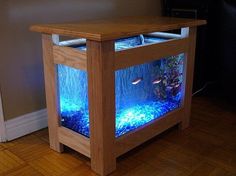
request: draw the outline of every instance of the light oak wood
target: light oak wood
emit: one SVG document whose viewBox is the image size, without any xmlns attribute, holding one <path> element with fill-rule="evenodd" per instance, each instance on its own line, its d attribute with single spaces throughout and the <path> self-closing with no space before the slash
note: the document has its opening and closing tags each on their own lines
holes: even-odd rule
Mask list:
<svg viewBox="0 0 236 176">
<path fill-rule="evenodd" d="M 193 81 L 194 72 L 195 54 L 196 42 L 197 28 L 195 27 L 191 27 L 193 28 L 183 28 L 181 32 L 181 35 L 184 37 L 188 37 L 188 50 L 185 54 L 184 65 L 184 73 L 183 77 L 184 79 L 183 81 L 184 83 L 182 88 L 183 92 L 182 91 L 183 98 L 184 114 L 182 118 L 182 122 L 180 124 L 180 128 L 183 129 L 187 128 L 189 126 L 191 110 L 192 93 Z"/>
<path fill-rule="evenodd" d="M 173 126 L 181 122 L 183 114 L 183 109 L 179 109 L 172 112 L 143 126 L 138 129 L 131 132 L 121 137 L 116 140 L 116 155 L 117 157 L 129 151 L 134 148 L 143 143 Z"/>
<path fill-rule="evenodd" d="M 58 131 L 59 141 L 60 142 L 69 147 L 73 149 L 90 158 L 90 142 L 89 138 L 83 136 L 75 132 L 63 127 L 59 127 Z"/>
<path fill-rule="evenodd" d="M 56 64 L 61 64 L 65 65 L 82 70 L 87 70 L 87 59 L 86 52 L 83 52 L 73 48 L 67 47 L 57 46 L 53 46 L 53 50 L 54 62 Z"/>
<path fill-rule="evenodd" d="M 168 41 L 160 43 L 147 45 L 119 51 L 115 53 L 115 58 L 116 56 L 115 63 L 115 69 L 117 70 L 126 68 L 132 66 L 142 64 L 156 60 L 161 59 L 165 57 L 176 55 L 182 53 L 186 51 L 188 47 L 188 39 L 184 38 L 182 39 L 175 39 Z"/>
<path fill-rule="evenodd" d="M 58 105 L 57 82 L 56 71 L 54 63 L 53 52 L 53 46 L 52 37 L 53 36 L 44 34 L 42 35 L 43 49 L 43 53 L 44 71 L 45 83 L 46 95 L 46 99 L 48 115 L 49 139 L 50 137 L 50 147 L 55 150 L 59 152 L 63 152 L 63 145 L 59 143 L 58 134 L 58 127 L 60 126 L 59 109 Z"/>
<path fill-rule="evenodd" d="M 114 41 L 100 42 L 92 41 L 88 40 L 87 43 L 88 60 L 87 62 L 88 78 L 89 100 L 90 131 L 91 155 L 91 165 L 93 170 L 97 173 L 101 175 L 106 175 L 112 173 L 116 168 L 116 158 L 114 150 L 115 146 L 115 88 L 114 55 Z"/>
<path fill-rule="evenodd" d="M 50 34 L 56 34 L 75 37 L 88 39 L 98 41 L 111 40 L 126 37 L 142 34 L 146 34 L 148 33 L 166 31 L 174 29 L 178 29 L 184 27 L 191 27 L 206 24 L 206 20 L 185 19 L 169 17 L 148 17 L 128 17 L 116 19 L 109 20 L 105 20 L 89 21 L 71 24 L 58 24 L 36 25 L 32 26 L 31 29 L 33 31 Z"/>
</svg>

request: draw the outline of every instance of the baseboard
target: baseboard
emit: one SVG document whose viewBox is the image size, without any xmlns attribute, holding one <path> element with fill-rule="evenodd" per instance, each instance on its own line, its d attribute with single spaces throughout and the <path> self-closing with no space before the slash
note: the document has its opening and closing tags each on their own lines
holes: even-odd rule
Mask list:
<svg viewBox="0 0 236 176">
<path fill-rule="evenodd" d="M 11 120 L 9 120 L 5 122 L 6 134 L 6 140 L 9 141 L 13 140 L 17 138 L 21 137 L 36 131 L 47 127 L 47 113 L 46 109 L 45 109 L 38 111 L 20 116 Z"/>
<path fill-rule="evenodd" d="M 0 144 L 2 142 L 6 142 L 7 141 L 6 136 L 5 128 L 5 124 L 3 120 L 0 120 Z"/>
<path fill-rule="evenodd" d="M 1 95 L 1 91 L 0 93 L 0 142 L 5 142 L 6 140 L 6 132 L 4 118 L 3 111 L 2 102 Z"/>
</svg>

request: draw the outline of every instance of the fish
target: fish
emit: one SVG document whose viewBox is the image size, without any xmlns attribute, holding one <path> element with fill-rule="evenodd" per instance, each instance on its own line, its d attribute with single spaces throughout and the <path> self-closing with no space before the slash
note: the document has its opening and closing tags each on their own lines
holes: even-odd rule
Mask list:
<svg viewBox="0 0 236 176">
<path fill-rule="evenodd" d="M 180 85 L 180 83 L 176 82 L 174 82 L 170 84 L 170 87 L 174 88 L 178 88 Z"/>
<path fill-rule="evenodd" d="M 137 78 L 131 82 L 133 83 L 131 84 L 135 85 L 139 84 L 143 79 L 142 77 L 138 77 L 140 78 Z"/>
<path fill-rule="evenodd" d="M 158 84 L 163 80 L 160 78 L 158 78 L 152 81 L 152 83 L 153 85 Z"/>
<path fill-rule="evenodd" d="M 176 88 L 177 88 L 181 85 L 179 83 L 174 86 Z"/>
</svg>

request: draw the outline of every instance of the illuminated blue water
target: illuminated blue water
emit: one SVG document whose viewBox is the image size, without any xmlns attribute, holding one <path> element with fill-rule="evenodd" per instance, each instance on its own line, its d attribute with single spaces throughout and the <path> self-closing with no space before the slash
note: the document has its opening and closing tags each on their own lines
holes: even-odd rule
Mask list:
<svg viewBox="0 0 236 176">
<path fill-rule="evenodd" d="M 127 69 L 116 71 L 115 75 L 116 93 L 116 138 L 138 128 L 180 107 L 181 102 L 183 59 L 183 54 L 166 58 L 161 60 L 140 65 L 127 68 Z M 58 65 L 58 76 L 62 125 L 79 133 L 88 137 L 90 136 L 89 131 L 89 119 L 88 96 L 87 72 L 62 65 Z M 146 37 L 142 39 L 140 36 L 131 38 L 118 40 L 115 44 L 115 49 L 120 50 L 148 43 L 156 43 L 164 41 L 164 39 Z M 80 46 L 79 49 L 86 50 L 86 46 Z"/>
</svg>

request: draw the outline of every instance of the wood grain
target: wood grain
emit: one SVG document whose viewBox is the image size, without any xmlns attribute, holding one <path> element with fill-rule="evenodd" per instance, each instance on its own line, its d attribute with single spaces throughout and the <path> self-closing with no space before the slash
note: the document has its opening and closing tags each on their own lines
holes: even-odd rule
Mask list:
<svg viewBox="0 0 236 176">
<path fill-rule="evenodd" d="M 114 41 L 102 42 L 97 42 L 88 40 L 87 43 L 88 63 L 87 61 L 88 78 L 89 100 L 90 131 L 91 155 L 91 165 L 93 170 L 97 173 L 101 175 L 105 175 L 109 174 L 115 170 L 116 166 L 116 159 L 114 150 L 115 134 L 115 88 L 114 55 Z"/>
<path fill-rule="evenodd" d="M 77 167 L 81 165 L 82 163 L 82 162 L 77 160 L 77 159 L 70 155 L 66 154 L 60 154 L 56 153 L 58 154 L 51 154 L 43 156 L 40 158 L 29 163 L 30 166 L 43 175 L 48 176 L 60 176 L 64 173 Z"/>
<path fill-rule="evenodd" d="M 139 47 L 137 47 L 129 49 L 116 52 L 115 55 L 116 59 L 115 60 L 115 69 L 117 70 L 126 68 L 132 66 L 147 63 L 156 60 L 164 58 L 169 56 L 173 56 L 178 54 L 183 53 L 187 50 L 188 46 L 188 40 L 189 39 L 186 38 L 182 39 L 175 39 L 168 41 L 156 44 L 152 44 Z"/>
<path fill-rule="evenodd" d="M 75 150 L 88 157 L 90 157 L 90 142 L 89 138 L 83 136 L 66 128 L 62 127 L 59 127 L 58 132 L 59 137 L 59 141 L 65 145 Z"/>
<path fill-rule="evenodd" d="M 0 142 L 0 151 L 5 149 L 1 144 Z"/>
<path fill-rule="evenodd" d="M 57 86 L 56 69 L 54 63 L 53 51 L 53 47 L 52 36 L 50 35 L 43 34 L 42 36 L 43 48 L 43 52 L 44 72 L 45 81 L 46 99 L 48 115 L 48 122 L 49 132 L 50 144 L 51 148 L 59 152 L 63 152 L 63 146 L 59 143 L 58 134 L 58 128 L 60 125 L 59 111 L 58 102 Z"/>
<path fill-rule="evenodd" d="M 7 145 L 9 146 L 5 147 L 13 153 L 13 154 L 17 154 L 18 157 L 27 162 L 31 162 L 34 160 L 41 158 L 41 156 L 47 155 L 53 153 L 53 150 L 49 150 L 49 148 L 48 143 L 44 142 L 33 136 L 27 136 L 22 139 L 23 140 L 18 140 L 11 142 L 12 146 Z"/>
<path fill-rule="evenodd" d="M 128 17 L 116 19 L 109 20 L 105 20 L 89 21 L 77 23 L 69 24 L 57 24 L 35 25 L 30 27 L 32 31 L 50 34 L 56 34 L 68 36 L 81 38 L 85 38 L 90 40 L 101 41 L 116 39 L 136 35 L 141 34 L 145 34 L 153 32 L 157 32 L 166 31 L 174 29 L 177 29 L 185 27 L 191 27 L 206 24 L 206 20 L 185 19 L 169 17 L 152 17 Z"/>
<path fill-rule="evenodd" d="M 0 151 L 0 175 L 4 174 L 8 171 L 14 168 L 18 168 L 18 167 L 23 165 L 24 163 L 24 161 L 9 151 L 7 150 L 2 150 L 4 151 Z"/>
<path fill-rule="evenodd" d="M 87 71 L 87 59 L 86 52 L 83 52 L 73 48 L 60 46 L 53 46 L 53 50 L 54 62 L 56 64 L 61 64 L 69 66 L 78 69 Z"/>
</svg>

